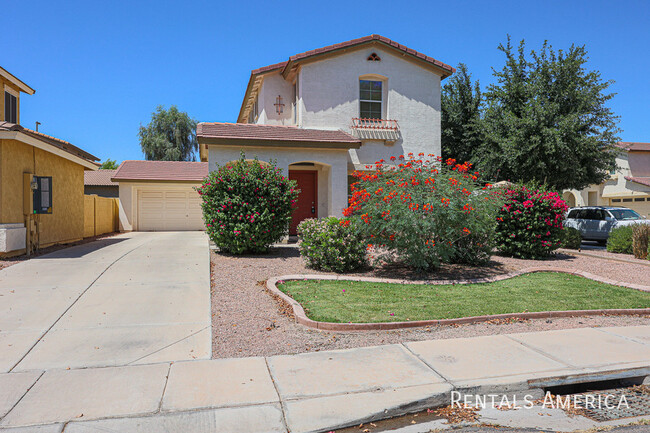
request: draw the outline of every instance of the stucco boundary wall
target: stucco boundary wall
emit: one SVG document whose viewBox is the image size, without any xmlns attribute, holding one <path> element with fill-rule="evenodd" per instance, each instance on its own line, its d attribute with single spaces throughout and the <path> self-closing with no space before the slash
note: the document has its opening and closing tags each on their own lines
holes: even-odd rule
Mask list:
<svg viewBox="0 0 650 433">
<path fill-rule="evenodd" d="M 279 300 L 292 308 L 296 322 L 302 325 L 319 330 L 338 331 L 391 330 L 418 327 L 469 324 L 495 320 L 570 317 L 605 315 L 650 315 L 650 308 L 638 309 L 565 310 L 561 311 L 528 312 L 478 316 L 450 319 L 398 322 L 360 323 L 343 323 L 321 322 L 315 321 L 308 318 L 301 304 L 288 295 L 282 292 L 276 285 L 280 282 L 295 280 L 337 280 L 382 283 L 440 285 L 457 284 L 474 284 L 501 281 L 530 273 L 543 272 L 559 272 L 584 277 L 595 281 L 642 291 L 650 292 L 650 286 L 615 281 L 582 271 L 570 271 L 558 268 L 541 266 L 527 268 L 507 274 L 485 278 L 462 280 L 409 280 L 384 278 L 307 274 L 285 275 L 271 278 L 267 280 L 266 285 L 268 291 Z"/>
<path fill-rule="evenodd" d="M 119 230 L 119 199 L 115 198 L 110 198 L 100 197 L 96 195 L 84 195 L 84 238 L 96 236 L 107 233 L 115 232 Z"/>
</svg>

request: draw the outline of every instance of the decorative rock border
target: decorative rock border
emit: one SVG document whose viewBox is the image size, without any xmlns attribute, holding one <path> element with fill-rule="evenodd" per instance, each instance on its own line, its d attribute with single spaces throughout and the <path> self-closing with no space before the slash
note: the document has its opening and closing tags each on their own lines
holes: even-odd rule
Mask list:
<svg viewBox="0 0 650 433">
<path fill-rule="evenodd" d="M 271 278 L 267 280 L 266 285 L 271 294 L 292 308 L 297 323 L 319 330 L 336 331 L 388 330 L 430 326 L 469 324 L 484 322 L 492 320 L 549 318 L 606 315 L 650 315 L 650 308 L 638 309 L 565 310 L 561 311 L 529 312 L 466 317 L 462 318 L 400 322 L 359 323 L 339 323 L 314 321 L 308 318 L 301 304 L 280 290 L 277 286 L 279 281 L 302 280 L 338 280 L 383 283 L 444 285 L 453 284 L 471 284 L 501 281 L 530 273 L 543 272 L 553 272 L 564 273 L 583 277 L 596 281 L 612 285 L 620 286 L 642 291 L 650 291 L 650 286 L 620 282 L 601 277 L 584 271 L 572 271 L 560 268 L 537 266 L 527 268 L 507 274 L 483 278 L 463 280 L 413 280 L 367 277 L 342 276 L 336 275 L 305 274 L 285 275 Z"/>
</svg>

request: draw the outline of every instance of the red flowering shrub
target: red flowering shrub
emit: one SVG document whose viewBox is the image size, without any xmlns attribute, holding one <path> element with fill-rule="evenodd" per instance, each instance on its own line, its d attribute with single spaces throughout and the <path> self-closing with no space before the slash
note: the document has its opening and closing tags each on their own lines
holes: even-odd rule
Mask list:
<svg viewBox="0 0 650 433">
<path fill-rule="evenodd" d="M 540 189 L 530 189 L 525 186 L 518 186 L 506 189 L 499 192 L 503 197 L 503 204 L 497 215 L 497 247 L 502 253 L 514 257 L 528 259 L 535 259 L 547 257 L 554 250 L 562 246 L 563 236 L 563 222 L 568 206 L 559 193 Z"/>
<path fill-rule="evenodd" d="M 197 190 L 203 200 L 202 205 L 204 220 L 209 237 L 221 251 L 237 254 L 266 252 L 271 244 L 280 240 L 287 234 L 292 212 L 292 205 L 299 195 L 294 182 L 282 175 L 281 168 L 257 161 L 245 161 L 243 153 L 239 160 L 227 164 L 210 173 Z"/>
<path fill-rule="evenodd" d="M 478 172 L 472 172 L 470 163 L 458 164 L 452 159 L 443 162 L 441 158 L 424 159 L 422 154 L 417 158 L 410 154 L 399 158 L 391 157 L 391 162 L 379 161 L 374 171 L 356 172 L 357 182 L 351 185 L 352 196 L 348 208 L 344 210 L 344 214 L 355 228 L 368 242 L 368 249 L 375 253 L 374 259 L 385 262 L 400 262 L 419 270 L 429 270 L 437 268 L 441 263 L 458 262 L 484 262 L 488 260 L 494 245 L 495 220 L 494 215 L 498 204 L 493 193 L 482 189 L 478 183 Z"/>
</svg>

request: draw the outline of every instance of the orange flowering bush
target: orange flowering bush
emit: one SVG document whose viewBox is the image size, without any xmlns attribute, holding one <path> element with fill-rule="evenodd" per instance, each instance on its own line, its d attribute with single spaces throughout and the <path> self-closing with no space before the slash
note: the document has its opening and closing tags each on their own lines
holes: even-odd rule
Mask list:
<svg viewBox="0 0 650 433">
<path fill-rule="evenodd" d="M 442 263 L 479 263 L 488 261 L 494 246 L 495 224 L 494 214 L 499 207 L 499 197 L 479 184 L 477 172 L 473 171 L 469 163 L 458 164 L 453 158 L 445 161 L 439 158 L 409 155 L 378 161 L 373 170 L 355 172 L 356 182 L 351 185 L 351 198 L 344 214 L 348 219 L 341 224 L 352 224 L 366 239 L 375 261 L 388 262 L 401 262 L 415 269 L 424 270 L 436 269 Z"/>
</svg>

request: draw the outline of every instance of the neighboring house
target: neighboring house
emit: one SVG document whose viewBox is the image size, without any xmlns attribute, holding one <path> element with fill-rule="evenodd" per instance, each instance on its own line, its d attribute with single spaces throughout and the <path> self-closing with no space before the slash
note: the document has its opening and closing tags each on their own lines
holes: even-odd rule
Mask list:
<svg viewBox="0 0 650 433">
<path fill-rule="evenodd" d="M 650 216 L 650 143 L 621 142 L 616 145 L 621 149 L 616 159 L 618 169 L 611 174 L 609 179 L 599 185 L 593 185 L 581 190 L 565 190 L 562 197 L 569 202 L 569 206 L 622 206 L 632 209 L 645 216 Z"/>
<path fill-rule="evenodd" d="M 121 163 L 111 179 L 119 185 L 119 198 L 120 204 L 119 215 L 121 231 L 201 230 L 205 229 L 202 217 L 201 200 L 196 188 L 208 174 L 208 162 L 144 161 L 134 161 L 128 160 Z"/>
<path fill-rule="evenodd" d="M 4 69 L 0 67 L 0 85 L 3 89 L 4 103 L 0 102 L 0 256 L 21 254 L 34 248 L 44 247 L 54 244 L 82 240 L 84 231 L 84 170 L 98 170 L 98 158 L 65 141 L 20 126 L 20 93 L 35 94 L 34 90 Z"/>
<path fill-rule="evenodd" d="M 102 197 L 115 198 L 119 197 L 119 190 L 118 183 L 114 182 L 111 180 L 117 170 L 100 169 L 96 171 L 86 171 L 84 174 L 84 193 L 87 195 L 97 195 Z"/>
<path fill-rule="evenodd" d="M 228 123 L 199 123 L 197 131 L 201 160 L 209 162 L 210 170 L 238 158 L 242 149 L 248 158 L 258 157 L 261 161 L 275 160 L 290 178 L 296 180 L 301 191 L 291 229 L 293 235 L 298 222 L 304 218 L 338 215 L 347 204 L 349 176 L 354 170 L 370 170 L 376 161 L 410 153 L 440 155 L 440 109 L 441 81 L 453 73 L 455 68 L 379 35 L 372 35 L 292 56 L 289 60 L 252 71 L 236 124 Z"/>
</svg>

